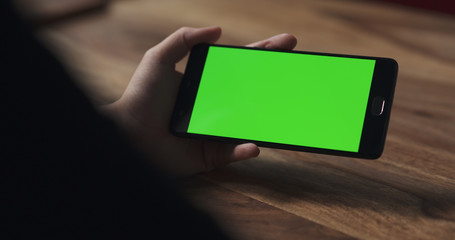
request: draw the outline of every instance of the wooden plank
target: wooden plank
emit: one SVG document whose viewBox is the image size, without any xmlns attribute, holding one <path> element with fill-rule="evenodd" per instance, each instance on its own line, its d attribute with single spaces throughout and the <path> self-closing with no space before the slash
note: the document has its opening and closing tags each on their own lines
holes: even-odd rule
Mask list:
<svg viewBox="0 0 455 240">
<path fill-rule="evenodd" d="M 357 238 L 380 239 L 407 239 L 418 236 L 423 239 L 431 239 L 435 236 L 440 239 L 451 239 L 455 230 L 453 204 L 455 199 L 452 191 L 454 187 L 454 180 L 447 182 L 429 175 L 410 174 L 402 169 L 380 162 L 331 157 L 331 158 L 320 155 L 263 149 L 263 152 L 259 158 L 233 164 L 226 168 L 205 175 L 206 179 L 229 189 L 243 194 L 276 207 Z"/>
</svg>

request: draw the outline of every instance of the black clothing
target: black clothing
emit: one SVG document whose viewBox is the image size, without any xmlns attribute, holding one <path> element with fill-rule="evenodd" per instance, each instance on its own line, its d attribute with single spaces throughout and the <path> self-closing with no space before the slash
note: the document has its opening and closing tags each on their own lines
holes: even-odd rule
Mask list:
<svg viewBox="0 0 455 240">
<path fill-rule="evenodd" d="M 185 238 L 210 239 L 221 239 L 225 238 L 209 217 L 191 207 L 173 187 L 172 183 L 149 165 L 129 144 L 114 123 L 98 114 L 84 94 L 78 89 L 62 66 L 32 35 L 13 12 L 9 2 L 2 0 L 0 4 L 1 21 L 0 70 L 0 197 L 0 239 L 17 239 L 42 237 L 63 239 L 92 237 L 117 238 L 181 239 Z"/>
</svg>

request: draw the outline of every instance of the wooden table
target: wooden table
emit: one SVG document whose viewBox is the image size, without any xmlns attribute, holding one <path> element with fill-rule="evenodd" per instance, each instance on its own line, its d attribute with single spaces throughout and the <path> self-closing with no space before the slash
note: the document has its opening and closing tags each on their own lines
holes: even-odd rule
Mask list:
<svg viewBox="0 0 455 240">
<path fill-rule="evenodd" d="M 297 49 L 315 51 L 393 57 L 400 63 L 400 69 L 387 141 L 383 157 L 373 161 L 279 150 L 263 149 L 259 158 L 233 164 L 223 169 L 185 179 L 182 184 L 186 194 L 197 205 L 211 213 L 230 234 L 239 239 L 336 239 L 355 238 L 378 239 L 455 239 L 455 17 L 407 8 L 375 1 L 261 0 L 162 0 L 144 1 L 113 1 L 108 9 L 44 27 L 38 32 L 68 64 L 68 68 L 81 78 L 80 83 L 90 94 L 96 103 L 105 103 L 119 98 L 144 51 L 181 26 L 196 26 L 219 25 L 225 30 L 219 43 L 241 45 L 284 32 L 292 33 L 300 40 Z M 183 69 L 184 63 L 177 67 Z"/>
</svg>

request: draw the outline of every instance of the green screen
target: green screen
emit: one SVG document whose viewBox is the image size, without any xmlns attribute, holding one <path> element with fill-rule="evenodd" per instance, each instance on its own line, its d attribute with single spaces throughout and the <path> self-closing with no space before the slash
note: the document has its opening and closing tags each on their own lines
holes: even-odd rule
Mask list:
<svg viewBox="0 0 455 240">
<path fill-rule="evenodd" d="M 267 51 L 211 46 L 209 49 L 188 128 L 189 133 L 201 134 L 260 141 L 355 152 L 359 149 L 363 125 L 375 64 L 375 60 Z"/>
</svg>

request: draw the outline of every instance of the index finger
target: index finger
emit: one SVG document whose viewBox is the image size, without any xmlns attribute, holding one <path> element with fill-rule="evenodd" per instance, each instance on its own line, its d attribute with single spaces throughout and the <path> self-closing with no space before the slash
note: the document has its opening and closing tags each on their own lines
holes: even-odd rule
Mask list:
<svg viewBox="0 0 455 240">
<path fill-rule="evenodd" d="M 169 36 L 159 44 L 149 50 L 148 53 L 152 55 L 155 61 L 162 63 L 169 64 L 173 65 L 182 59 L 191 49 L 195 45 L 202 43 L 212 43 L 219 39 L 221 32 L 221 28 L 217 27 L 195 28 L 183 27 L 178 30 Z"/>
</svg>

